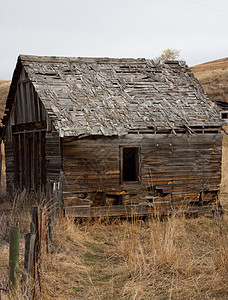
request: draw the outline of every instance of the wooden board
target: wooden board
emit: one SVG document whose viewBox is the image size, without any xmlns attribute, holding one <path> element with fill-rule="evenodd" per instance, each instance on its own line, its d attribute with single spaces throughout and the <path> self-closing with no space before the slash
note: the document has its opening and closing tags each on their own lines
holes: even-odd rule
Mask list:
<svg viewBox="0 0 228 300">
<path fill-rule="evenodd" d="M 192 214 L 199 213 L 206 214 L 204 213 L 212 214 L 214 209 L 211 205 L 203 206 L 195 206 L 189 207 L 179 206 L 173 207 L 164 205 L 159 207 L 149 207 L 145 205 L 125 206 L 115 206 L 93 207 L 89 207 L 91 208 L 85 207 L 73 206 L 69 206 L 65 208 L 65 215 L 76 218 L 106 218 L 117 217 L 134 218 L 136 219 L 141 217 L 150 216 L 157 216 L 177 214 Z"/>
<path fill-rule="evenodd" d="M 181 195 L 184 200 L 191 201 L 191 193 L 194 201 L 199 197 L 201 191 L 219 190 L 221 178 L 221 149 L 222 135 L 220 134 L 176 135 L 154 134 L 137 134 L 119 138 L 86 138 L 82 139 L 72 138 L 63 138 L 62 142 L 63 160 L 63 170 L 65 175 L 64 188 L 64 200 L 67 205 L 79 203 L 79 205 L 83 203 L 83 198 L 71 195 L 82 192 L 87 194 L 84 198 L 84 202 L 91 201 L 95 193 L 104 193 L 108 195 L 118 195 L 122 197 L 121 201 L 126 201 L 126 196 L 120 195 L 128 195 L 129 202 L 136 201 L 137 203 L 144 202 L 145 196 L 154 192 L 153 190 L 161 190 L 163 193 L 172 195 L 173 202 L 180 199 Z M 131 145 L 140 147 L 140 179 L 138 182 L 126 183 L 121 183 L 121 159 L 120 150 L 122 146 L 131 146 Z"/>
</svg>

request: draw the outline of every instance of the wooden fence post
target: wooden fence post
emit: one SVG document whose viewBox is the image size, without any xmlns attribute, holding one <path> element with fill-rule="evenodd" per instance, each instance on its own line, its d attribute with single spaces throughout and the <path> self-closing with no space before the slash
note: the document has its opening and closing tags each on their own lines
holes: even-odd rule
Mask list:
<svg viewBox="0 0 228 300">
<path fill-rule="evenodd" d="M 25 270 L 23 274 L 24 288 L 23 286 L 24 298 L 25 299 L 29 299 L 28 295 L 28 291 L 27 286 L 28 279 L 35 279 L 35 242 L 36 240 L 35 227 L 32 221 L 30 224 L 30 232 L 26 234 L 25 235 L 25 245 L 24 264 L 24 268 Z M 31 294 L 35 294 L 35 290 L 33 287 L 33 293 Z"/>
<path fill-rule="evenodd" d="M 47 178 L 46 185 L 46 202 L 49 207 L 50 203 L 49 205 L 50 198 L 50 188 L 51 190 L 50 186 L 50 182 L 49 178 Z"/>
<path fill-rule="evenodd" d="M 25 247 L 24 264 L 24 268 L 26 271 L 26 275 L 25 273 L 24 279 L 25 283 L 27 281 L 27 277 L 29 276 L 33 278 L 34 278 L 35 270 L 34 263 L 35 265 L 35 239 L 36 241 L 35 227 L 32 221 L 30 224 L 30 233 L 25 234 Z"/>
<path fill-rule="evenodd" d="M 9 286 L 12 293 L 16 293 L 18 287 L 19 269 L 19 249 L 20 235 L 20 231 L 18 227 L 11 227 L 10 230 L 10 238 L 9 257 Z"/>
<path fill-rule="evenodd" d="M 25 285 L 24 288 L 24 297 L 28 296 L 28 291 L 26 285 L 28 278 L 33 279 L 33 286 L 31 294 L 32 299 L 36 299 L 36 293 L 35 282 L 37 278 L 40 286 L 40 279 L 38 271 L 38 266 L 36 266 L 36 263 L 38 263 L 40 256 L 41 235 L 42 232 L 41 227 L 42 220 L 42 216 L 43 215 L 39 215 L 39 211 L 42 214 L 42 210 L 37 206 L 33 206 L 32 209 L 32 221 L 30 224 L 30 233 L 25 234 L 25 246 L 24 265 L 25 273 L 24 271 L 23 277 Z"/>
<path fill-rule="evenodd" d="M 59 209 L 59 202 L 58 187 L 58 182 L 54 182 L 53 185 L 53 219 L 55 218 L 58 213 Z"/>
<path fill-rule="evenodd" d="M 39 237 L 39 207 L 37 206 L 32 206 L 32 221 L 34 225 L 35 229 L 36 239 L 36 245 L 35 250 L 38 255 L 39 252 L 39 246 L 40 242 Z"/>
<path fill-rule="evenodd" d="M 50 225 L 48 221 L 48 215 L 47 206 L 45 206 L 44 211 L 44 222 L 45 232 L 46 248 L 46 253 L 49 254 L 49 239 L 50 235 L 49 232 L 50 228 L 49 224 Z"/>
<path fill-rule="evenodd" d="M 47 208 L 46 212 L 47 216 L 48 235 L 48 237 L 51 241 L 52 239 L 52 230 L 51 225 L 53 217 L 53 203 L 51 203 L 51 184 L 49 178 L 47 178 L 46 185 L 46 202 Z"/>
<path fill-rule="evenodd" d="M 63 210 L 63 187 L 64 175 L 63 171 L 60 171 L 60 175 L 59 190 L 59 196 L 60 208 L 62 212 Z"/>
<path fill-rule="evenodd" d="M 39 264 L 39 260 L 41 253 L 41 241 L 40 223 L 40 216 L 39 214 L 40 210 L 38 206 L 33 206 L 32 209 L 32 222 L 34 223 L 35 235 L 34 258 L 34 273 L 33 278 L 38 280 L 38 282 L 40 290 L 41 290 L 40 276 L 40 272 L 39 268 L 40 268 Z M 36 295 L 35 284 L 34 287 L 33 295 L 32 299 L 36 299 Z"/>
<path fill-rule="evenodd" d="M 43 209 L 44 208 L 40 207 L 39 212 L 39 237 L 40 245 L 39 243 L 40 248 L 39 250 L 41 254 L 42 240 L 42 227 L 43 223 L 42 225 L 43 221 Z"/>
</svg>

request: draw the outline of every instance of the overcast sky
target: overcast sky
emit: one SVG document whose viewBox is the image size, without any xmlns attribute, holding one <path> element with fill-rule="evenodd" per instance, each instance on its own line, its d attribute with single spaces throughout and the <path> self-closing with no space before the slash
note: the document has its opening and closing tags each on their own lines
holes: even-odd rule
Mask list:
<svg viewBox="0 0 228 300">
<path fill-rule="evenodd" d="M 22 54 L 85 57 L 143 57 L 151 59 L 156 58 L 164 49 L 171 48 L 180 50 L 182 60 L 186 60 L 189 66 L 224 57 L 228 57 L 228 0 L 102 0 L 40 0 L 36 1 L 28 0 L 0 0 L 1 5 L 0 18 L 0 79 L 11 79 L 18 55 Z"/>
</svg>

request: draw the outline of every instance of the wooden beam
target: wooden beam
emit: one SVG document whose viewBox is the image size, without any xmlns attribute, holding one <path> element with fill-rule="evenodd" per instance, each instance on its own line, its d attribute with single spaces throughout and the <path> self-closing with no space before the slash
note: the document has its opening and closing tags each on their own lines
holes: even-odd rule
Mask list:
<svg viewBox="0 0 228 300">
<path fill-rule="evenodd" d="M 20 133 L 24 131 L 32 132 L 34 130 L 38 131 L 41 130 L 46 129 L 47 126 L 46 121 L 41 121 L 43 122 L 35 122 L 25 123 L 14 125 L 12 126 L 12 130 L 13 134 L 18 133 Z"/>
</svg>

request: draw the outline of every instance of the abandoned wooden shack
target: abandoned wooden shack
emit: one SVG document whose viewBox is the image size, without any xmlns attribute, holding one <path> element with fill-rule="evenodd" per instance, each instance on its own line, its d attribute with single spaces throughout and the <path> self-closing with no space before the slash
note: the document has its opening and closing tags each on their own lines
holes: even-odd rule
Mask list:
<svg viewBox="0 0 228 300">
<path fill-rule="evenodd" d="M 42 57 L 20 55 L 18 59 L 6 104 L 3 120 L 3 138 L 5 146 L 7 190 L 12 193 L 15 188 L 26 189 L 32 192 L 42 188 L 47 193 L 47 182 L 51 184 L 57 183 L 60 188 L 61 202 L 66 212 L 75 214 L 75 216 L 122 215 L 131 213 L 146 214 L 156 207 L 170 208 L 182 204 L 196 208 L 209 207 L 218 202 L 221 177 L 221 154 L 222 136 L 221 131 L 222 121 L 214 104 L 208 101 L 199 83 L 184 61 L 170 61 L 160 62 L 156 60 L 136 59 Z"/>
</svg>

